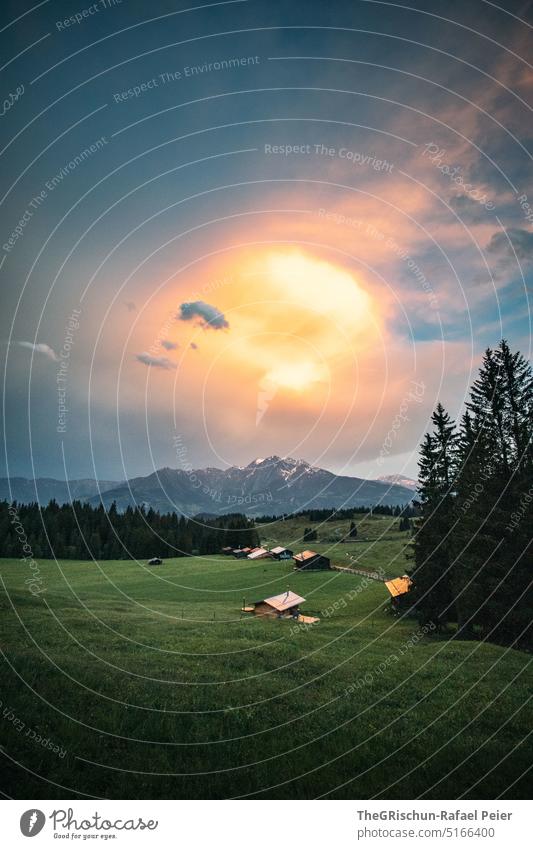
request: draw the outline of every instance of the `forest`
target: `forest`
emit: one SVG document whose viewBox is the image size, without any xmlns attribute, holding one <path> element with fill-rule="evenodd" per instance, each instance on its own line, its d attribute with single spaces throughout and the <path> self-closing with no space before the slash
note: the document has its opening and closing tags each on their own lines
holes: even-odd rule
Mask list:
<svg viewBox="0 0 533 849">
<path fill-rule="evenodd" d="M 129 507 L 121 514 L 113 504 L 107 512 L 102 505 L 96 507 L 76 501 L 60 506 L 53 500 L 44 508 L 35 503 L 26 505 L 0 501 L 0 554 L 4 557 L 21 557 L 69 559 L 139 559 L 155 557 L 177 557 L 195 554 L 200 555 L 218 553 L 223 546 L 255 546 L 259 544 L 258 534 L 251 521 L 241 514 L 233 514 L 218 518 L 205 519 L 180 517 L 175 513 L 161 514 L 151 509 L 146 510 L 143 506 Z"/>
<path fill-rule="evenodd" d="M 426 434 L 420 450 L 419 475 L 419 517 L 415 522 L 413 541 L 414 566 L 412 570 L 414 600 L 422 622 L 431 622 L 443 630 L 448 622 L 457 622 L 457 635 L 462 639 L 475 637 L 514 646 L 531 646 L 533 611 L 532 575 L 533 571 L 533 376 L 531 366 L 519 352 L 513 353 L 503 339 L 496 349 L 487 349 L 460 421 L 456 424 L 440 402 L 432 417 L 433 431 Z"/>
</svg>

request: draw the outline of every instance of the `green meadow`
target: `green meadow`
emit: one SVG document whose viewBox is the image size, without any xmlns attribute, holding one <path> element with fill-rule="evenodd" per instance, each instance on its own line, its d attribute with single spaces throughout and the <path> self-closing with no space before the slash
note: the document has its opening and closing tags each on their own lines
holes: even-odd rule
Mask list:
<svg viewBox="0 0 533 849">
<path fill-rule="evenodd" d="M 503 647 L 422 634 L 416 620 L 393 618 L 384 584 L 341 572 L 294 573 L 291 563 L 210 556 L 173 559 L 154 569 L 133 561 L 39 561 L 44 593 L 33 597 L 25 583 L 27 568 L 21 561 L 0 559 L 2 677 L 0 739 L 4 755 L 4 791 L 15 798 L 316 798 L 526 798 L 531 752 L 526 744 L 532 718 L 527 706 L 530 655 Z M 404 574 L 407 538 L 389 518 L 368 518 L 358 522 L 359 538 L 347 545 L 333 541 L 341 522 L 319 527 L 319 542 L 301 545 L 302 520 L 281 521 L 260 529 L 262 542 L 327 552 L 335 564 L 382 570 L 389 576 Z M 289 588 L 306 598 L 301 612 L 321 617 L 320 623 L 307 628 L 284 620 L 265 620 L 241 613 L 241 604 L 280 593 Z"/>
</svg>

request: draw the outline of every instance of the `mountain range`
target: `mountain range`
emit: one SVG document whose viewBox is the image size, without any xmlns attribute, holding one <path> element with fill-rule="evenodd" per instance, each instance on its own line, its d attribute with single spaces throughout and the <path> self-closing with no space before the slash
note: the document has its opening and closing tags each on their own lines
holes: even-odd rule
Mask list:
<svg viewBox="0 0 533 849">
<path fill-rule="evenodd" d="M 147 476 L 134 478 L 124 482 L 85 479 L 66 482 L 47 478 L 38 478 L 34 481 L 23 478 L 0 479 L 0 499 L 27 503 L 38 499 L 40 504 L 46 504 L 53 498 L 59 503 L 66 503 L 75 498 L 96 506 L 102 502 L 107 509 L 114 501 L 121 512 L 129 506 L 140 505 L 162 512 L 175 511 L 184 515 L 211 514 L 217 515 L 233 512 L 242 512 L 252 515 L 278 515 L 310 509 L 384 505 L 396 506 L 408 503 L 413 499 L 415 482 L 397 476 L 399 481 L 389 479 L 369 480 L 336 474 L 305 462 L 307 461 L 275 456 L 259 458 L 244 467 L 233 466 L 224 470 L 216 468 L 189 470 L 163 468 Z"/>
<path fill-rule="evenodd" d="M 413 479 L 397 474 L 390 474 L 392 475 L 381 476 L 377 478 L 378 481 L 383 482 L 390 484 L 396 484 L 405 487 L 414 491 L 416 490 L 418 486 L 417 482 Z"/>
</svg>

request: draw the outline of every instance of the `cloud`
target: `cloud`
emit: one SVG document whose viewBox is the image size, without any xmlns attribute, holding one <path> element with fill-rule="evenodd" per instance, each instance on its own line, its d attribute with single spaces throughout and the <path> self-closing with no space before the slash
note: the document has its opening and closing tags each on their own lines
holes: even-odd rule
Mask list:
<svg viewBox="0 0 533 849">
<path fill-rule="evenodd" d="M 135 303 L 132 301 L 128 301 L 124 303 L 127 309 L 129 313 L 130 312 L 136 311 L 137 308 Z"/>
<path fill-rule="evenodd" d="M 199 346 L 196 343 L 192 342 L 190 344 L 190 348 L 194 350 L 198 350 Z"/>
<path fill-rule="evenodd" d="M 491 211 L 485 208 L 484 204 L 471 198 L 464 194 L 452 196 L 449 202 L 449 206 L 456 212 L 461 220 L 467 224 L 473 224 L 484 223 L 490 220 Z"/>
<path fill-rule="evenodd" d="M 186 321 L 194 318 L 198 318 L 202 326 L 206 329 L 210 328 L 215 330 L 229 328 L 229 324 L 223 314 L 214 306 L 200 300 L 200 301 L 182 303 L 180 306 L 180 311 L 176 318 Z"/>
<path fill-rule="evenodd" d="M 52 348 L 48 345 L 44 343 L 35 343 L 24 341 L 19 341 L 17 344 L 21 347 L 27 348 L 35 352 L 43 355 L 55 362 L 59 362 L 59 357 Z"/>
<path fill-rule="evenodd" d="M 141 353 L 136 355 L 136 360 L 148 366 L 152 366 L 156 368 L 160 368 L 164 370 L 171 370 L 176 368 L 175 364 L 170 361 L 167 357 L 155 357 L 146 352 Z"/>
<path fill-rule="evenodd" d="M 178 344 L 165 339 L 166 340 L 161 340 L 161 345 L 164 349 L 169 351 L 174 350 L 178 348 Z"/>
<path fill-rule="evenodd" d="M 510 227 L 504 232 L 499 231 L 493 234 L 487 247 L 489 252 L 511 259 L 515 260 L 515 252 L 518 260 L 533 260 L 533 233 L 523 229 L 514 227 Z"/>
</svg>

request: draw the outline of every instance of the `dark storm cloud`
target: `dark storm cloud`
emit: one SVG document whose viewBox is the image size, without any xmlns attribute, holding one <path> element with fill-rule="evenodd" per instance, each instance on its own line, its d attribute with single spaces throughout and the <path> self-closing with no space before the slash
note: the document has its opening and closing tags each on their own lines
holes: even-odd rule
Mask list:
<svg viewBox="0 0 533 849">
<path fill-rule="evenodd" d="M 200 301 L 182 303 L 177 317 L 182 320 L 186 321 L 198 318 L 204 328 L 210 328 L 215 330 L 229 328 L 229 324 L 223 314 L 214 306 L 200 300 Z"/>
<path fill-rule="evenodd" d="M 486 209 L 484 205 L 466 195 L 463 194 L 454 196 L 450 199 L 449 204 L 453 211 L 457 213 L 462 222 L 466 224 L 473 224 L 482 223 L 490 220 L 490 211 Z"/>
<path fill-rule="evenodd" d="M 166 370 L 171 370 L 176 368 L 175 364 L 170 361 L 167 357 L 156 357 L 146 352 L 141 353 L 136 355 L 136 360 L 146 365 Z"/>
<path fill-rule="evenodd" d="M 493 234 L 487 247 L 488 251 L 502 258 L 523 261 L 531 261 L 533 258 L 533 233 L 521 228 L 511 227 L 504 232 L 500 231 Z"/>
</svg>

